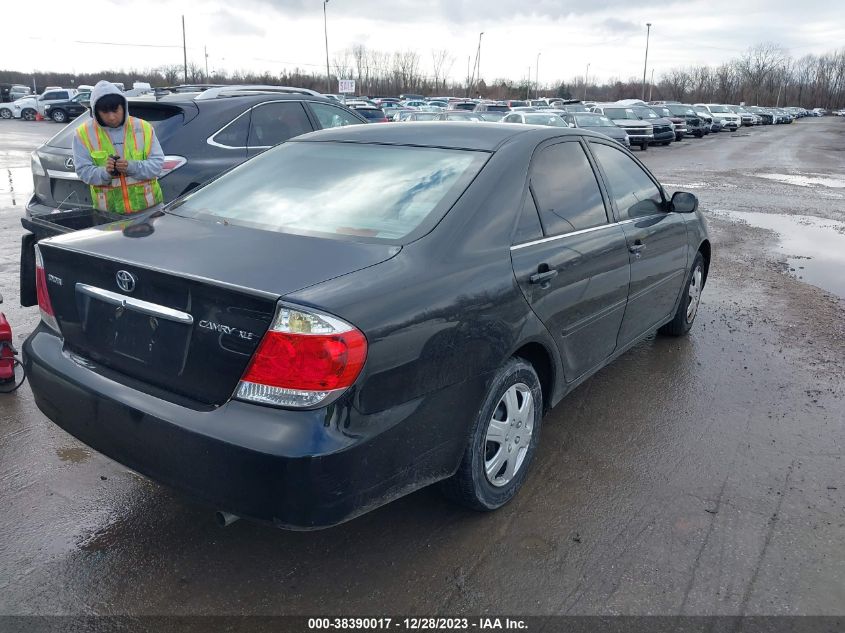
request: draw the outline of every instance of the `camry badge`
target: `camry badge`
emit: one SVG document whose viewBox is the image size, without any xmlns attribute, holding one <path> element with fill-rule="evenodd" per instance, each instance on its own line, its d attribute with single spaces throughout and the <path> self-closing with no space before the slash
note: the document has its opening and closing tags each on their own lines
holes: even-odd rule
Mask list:
<svg viewBox="0 0 845 633">
<path fill-rule="evenodd" d="M 133 274 L 125 270 L 121 270 L 116 273 L 116 279 L 118 287 L 126 293 L 130 293 L 134 291 L 137 280 Z"/>
<path fill-rule="evenodd" d="M 66 168 L 70 170 L 74 169 L 74 162 L 73 157 L 69 157 L 65 160 L 64 164 Z"/>
</svg>

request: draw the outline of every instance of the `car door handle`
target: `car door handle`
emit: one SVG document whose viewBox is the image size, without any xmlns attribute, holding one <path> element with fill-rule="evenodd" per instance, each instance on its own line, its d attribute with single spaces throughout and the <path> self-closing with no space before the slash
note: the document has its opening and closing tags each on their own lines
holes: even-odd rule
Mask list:
<svg viewBox="0 0 845 633">
<path fill-rule="evenodd" d="M 535 284 L 542 283 L 548 281 L 558 275 L 558 270 L 548 270 L 550 271 L 540 272 L 531 275 L 529 279 L 530 283 Z"/>
<path fill-rule="evenodd" d="M 643 249 L 647 246 L 640 241 L 640 240 L 636 240 L 634 244 L 629 247 L 629 252 L 633 254 L 639 254 Z"/>
</svg>

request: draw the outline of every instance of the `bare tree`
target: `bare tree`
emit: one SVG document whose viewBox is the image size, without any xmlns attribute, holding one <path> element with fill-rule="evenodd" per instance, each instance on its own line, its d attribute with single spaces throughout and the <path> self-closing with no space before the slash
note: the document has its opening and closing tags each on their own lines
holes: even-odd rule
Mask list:
<svg viewBox="0 0 845 633">
<path fill-rule="evenodd" d="M 690 74 L 684 69 L 676 68 L 671 70 L 663 76 L 660 83 L 668 93 L 673 100 L 683 101 L 690 86 L 691 82 Z"/>
<path fill-rule="evenodd" d="M 431 50 L 432 54 L 434 77 L 434 91 L 437 92 L 439 88 L 439 83 L 442 78 L 445 87 L 445 80 L 454 64 L 455 60 L 454 56 L 450 53 L 449 49 L 441 49 L 439 50 Z"/>
<path fill-rule="evenodd" d="M 782 66 L 787 56 L 783 48 L 773 43 L 761 43 L 748 49 L 738 60 L 738 68 L 750 86 L 753 91 L 755 104 L 759 104 L 761 91 L 765 82 L 776 69 Z"/>
</svg>

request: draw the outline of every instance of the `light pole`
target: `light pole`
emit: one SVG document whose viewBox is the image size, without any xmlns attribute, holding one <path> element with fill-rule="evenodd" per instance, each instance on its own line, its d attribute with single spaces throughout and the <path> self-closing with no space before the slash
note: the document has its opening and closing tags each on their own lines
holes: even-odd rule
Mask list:
<svg viewBox="0 0 845 633">
<path fill-rule="evenodd" d="M 586 101 L 587 95 L 587 83 L 590 64 L 591 63 L 587 63 L 585 75 L 584 94 L 584 99 L 582 100 Z"/>
<path fill-rule="evenodd" d="M 651 80 L 649 86 L 649 102 L 652 101 L 652 92 L 654 81 L 654 68 L 652 68 L 651 75 Z"/>
<path fill-rule="evenodd" d="M 645 54 L 645 58 L 643 75 L 642 90 L 642 100 L 645 101 L 645 92 L 646 72 L 648 53 L 648 49 L 650 30 L 651 23 L 647 23 L 647 38 Z"/>
<path fill-rule="evenodd" d="M 542 52 L 538 52 L 537 55 L 535 70 L 535 98 L 539 98 L 539 59 Z"/>
<path fill-rule="evenodd" d="M 324 31 L 325 39 L 326 61 L 326 69 L 327 75 L 326 79 L 327 83 L 327 93 L 331 93 L 331 83 L 329 65 L 328 41 L 327 36 L 327 21 L 326 6 L 329 0 L 323 0 L 324 18 Z"/>
</svg>

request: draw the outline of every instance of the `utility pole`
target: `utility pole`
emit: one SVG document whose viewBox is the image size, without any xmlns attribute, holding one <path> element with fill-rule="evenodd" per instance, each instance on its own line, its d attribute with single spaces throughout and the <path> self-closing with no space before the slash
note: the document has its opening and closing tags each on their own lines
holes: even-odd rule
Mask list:
<svg viewBox="0 0 845 633">
<path fill-rule="evenodd" d="M 586 101 L 587 97 L 587 85 L 590 63 L 587 63 L 585 75 L 584 92 L 584 99 L 582 100 Z"/>
<path fill-rule="evenodd" d="M 185 19 L 183 14 L 182 16 L 183 43 L 183 49 L 184 71 L 184 83 L 186 84 L 188 83 L 187 64 L 186 41 L 185 32 Z"/>
<path fill-rule="evenodd" d="M 480 32 L 479 37 L 476 58 L 476 63 L 475 86 L 477 87 L 480 82 L 480 57 L 481 39 L 484 33 L 485 32 Z M 472 91 L 474 92 L 478 89 L 477 89 Z"/>
<path fill-rule="evenodd" d="M 207 46 L 204 46 L 205 66 L 205 83 L 209 83 L 208 61 L 208 59 Z"/>
<path fill-rule="evenodd" d="M 467 68 L 467 77 L 466 75 L 467 80 L 466 87 L 466 98 L 470 98 L 471 81 L 472 81 L 471 73 L 470 68 L 471 55 L 468 55 Z"/>
<path fill-rule="evenodd" d="M 527 71 L 526 88 L 526 95 L 525 99 L 528 100 L 530 97 L 531 75 L 531 68 L 529 64 Z"/>
<path fill-rule="evenodd" d="M 651 77 L 651 81 L 649 85 L 649 101 L 653 100 L 652 99 L 652 91 L 654 83 L 654 68 L 652 68 Z"/>
<path fill-rule="evenodd" d="M 540 52 L 538 52 L 537 57 L 535 69 L 535 98 L 539 98 L 539 64 Z"/>
<path fill-rule="evenodd" d="M 327 19 L 326 6 L 329 0 L 323 0 L 324 18 L 324 33 L 325 39 L 326 61 L 326 69 L 327 93 L 331 93 L 331 82 L 329 66 L 329 54 L 328 50 L 327 27 Z"/>
<path fill-rule="evenodd" d="M 645 101 L 645 87 L 647 66 L 648 50 L 650 30 L 651 23 L 647 23 L 647 38 L 645 54 L 645 58 L 643 75 L 642 90 L 642 100 Z"/>
</svg>

